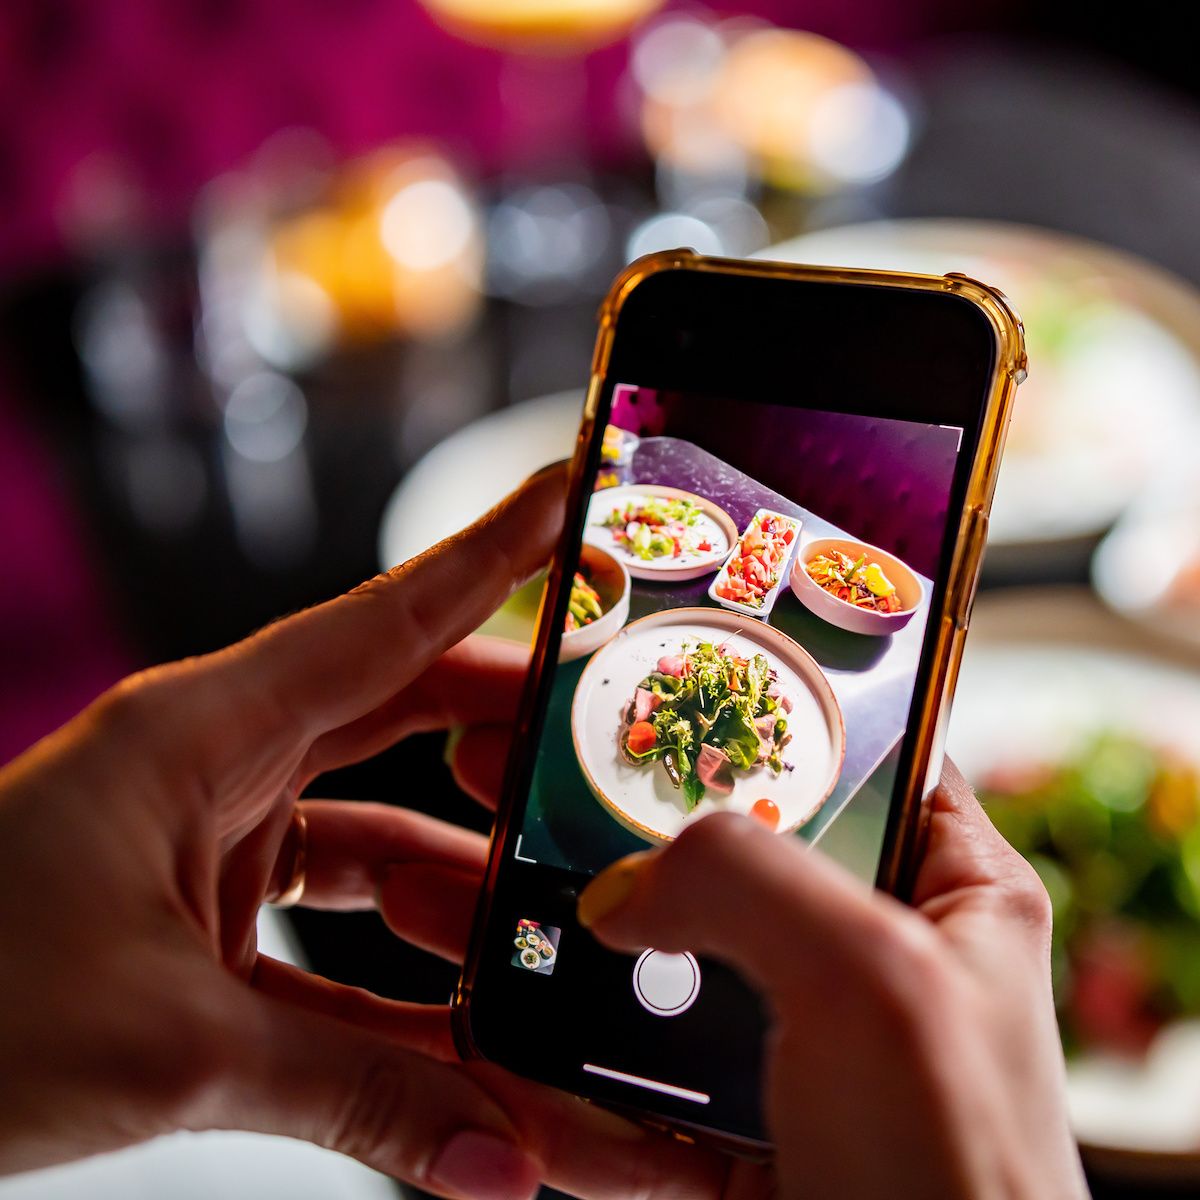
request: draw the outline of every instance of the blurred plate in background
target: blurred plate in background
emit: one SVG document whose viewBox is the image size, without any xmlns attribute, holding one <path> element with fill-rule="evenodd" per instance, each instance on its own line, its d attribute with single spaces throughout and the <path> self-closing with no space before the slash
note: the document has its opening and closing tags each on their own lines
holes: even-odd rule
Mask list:
<svg viewBox="0 0 1200 1200">
<path fill-rule="evenodd" d="M 421 459 L 395 490 L 382 519 L 379 544 L 381 564 L 386 569 L 403 562 L 476 520 L 537 469 L 571 454 L 582 416 L 583 394 L 582 389 L 524 401 L 480 418 L 448 437 Z M 581 364 L 581 377 L 586 376 L 587 363 Z"/>
<path fill-rule="evenodd" d="M 1185 898 L 1154 890 L 1176 865 L 1175 892 L 1188 886 L 1190 856 L 1197 839 L 1194 781 L 1187 812 L 1164 811 L 1184 793 L 1160 790 L 1141 813 L 1127 805 L 1118 775 L 1148 762 L 1139 748 L 1194 773 L 1200 769 L 1200 675 L 1193 666 L 1140 652 L 1137 631 L 1113 618 L 1083 591 L 987 595 L 979 602 L 962 669 L 947 748 L 970 780 L 993 797 L 991 811 L 1003 829 L 1007 795 L 1018 795 L 1017 821 L 1028 825 L 1049 795 L 1059 796 L 1050 820 L 1060 843 L 1074 841 L 1074 851 L 1060 856 L 1042 846 L 1032 857 L 1054 896 L 1061 948 L 1072 956 L 1074 992 L 1055 982 L 1060 1003 L 1080 1005 L 1065 1021 L 1075 1034 L 1067 1073 L 1073 1127 L 1084 1145 L 1101 1151 L 1107 1167 L 1142 1177 L 1200 1180 L 1200 1023 L 1195 1012 L 1181 1012 L 1163 1024 L 1133 1029 L 1144 1045 L 1100 1046 L 1104 1037 L 1139 1016 L 1128 977 L 1084 957 L 1083 938 L 1106 923 L 1136 939 L 1142 932 L 1152 941 L 1171 928 L 1200 943 L 1200 927 Z M 1112 788 L 1108 825 L 1091 846 L 1078 836 L 1083 804 L 1063 805 L 1061 795 L 1085 790 L 1090 755 L 1094 764 L 1106 754 L 1098 789 Z M 1158 853 L 1168 866 L 1121 901 L 1125 880 L 1136 876 L 1147 853 Z M 1055 788 L 1046 782 L 1048 770 L 1076 772 L 1079 784 Z M 1170 970 L 1200 972 L 1200 956 L 1190 952 Z M 1090 910 L 1087 892 L 1101 881 L 1102 915 Z"/>
<path fill-rule="evenodd" d="M 1021 311 L 1029 340 L 1031 371 L 1018 396 L 991 521 L 988 570 L 1017 577 L 1081 575 L 1062 568 L 1067 558 L 1085 563 L 1094 542 L 1170 463 L 1200 442 L 1200 300 L 1190 286 L 1154 266 L 1115 250 L 1056 232 L 988 222 L 916 220 L 864 224 L 813 233 L 765 250 L 763 258 L 926 272 L 962 271 L 1003 288 Z M 563 393 L 520 403 L 470 425 L 438 446 L 404 479 L 385 515 L 380 558 L 392 566 L 477 517 L 530 471 L 570 452 L 580 413 L 580 395 Z"/>
<path fill-rule="evenodd" d="M 1092 581 L 1099 595 L 1115 611 L 1139 623 L 1156 637 L 1172 640 L 1200 649 L 1200 437 L 1192 439 L 1189 453 L 1118 520 L 1099 547 L 1092 564 Z"/>
<path fill-rule="evenodd" d="M 379 535 L 379 555 L 382 570 L 398 565 L 475 521 L 537 469 L 571 454 L 582 415 L 583 391 L 570 391 L 519 403 L 479 419 L 448 437 L 424 457 L 397 486 L 385 510 Z M 535 580 L 523 588 L 481 627 L 480 632 L 528 643 L 532 637 L 543 580 Z"/>
<path fill-rule="evenodd" d="M 1157 267 L 1122 252 L 1058 232 L 1001 223 L 932 219 L 876 222 L 815 232 L 766 250 L 761 257 L 801 262 L 933 273 L 962 272 L 1000 288 L 1013 300 L 1026 326 L 1030 364 L 1029 379 L 1019 390 L 991 518 L 989 565 L 1022 574 L 1034 554 L 1043 562 L 1057 544 L 1099 536 L 1158 474 L 1164 463 L 1198 439 L 1186 431 L 1200 431 L 1200 299 L 1190 286 Z"/>
</svg>

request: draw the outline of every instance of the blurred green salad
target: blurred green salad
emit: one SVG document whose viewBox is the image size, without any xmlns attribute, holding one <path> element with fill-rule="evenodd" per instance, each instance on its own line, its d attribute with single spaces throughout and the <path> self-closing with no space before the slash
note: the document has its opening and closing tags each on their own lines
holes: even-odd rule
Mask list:
<svg viewBox="0 0 1200 1200">
<path fill-rule="evenodd" d="M 1144 1051 L 1162 1024 L 1176 1018 L 1200 1014 L 1200 775 L 1195 766 L 1134 738 L 1108 734 L 1098 737 L 1074 759 L 1052 767 L 1007 768 L 991 773 L 978 791 L 994 823 L 1011 844 L 1030 861 L 1047 887 L 1054 909 L 1053 970 L 1060 1025 L 1068 1054 L 1094 1048 L 1134 1054 Z"/>
</svg>

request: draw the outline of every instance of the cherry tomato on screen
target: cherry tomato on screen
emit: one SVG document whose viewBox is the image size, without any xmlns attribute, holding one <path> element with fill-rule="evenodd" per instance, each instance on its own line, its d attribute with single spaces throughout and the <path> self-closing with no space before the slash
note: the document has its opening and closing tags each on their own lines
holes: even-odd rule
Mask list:
<svg viewBox="0 0 1200 1200">
<path fill-rule="evenodd" d="M 780 819 L 779 809 L 775 803 L 768 798 L 761 798 L 755 802 L 750 811 L 749 815 L 773 830 L 778 827 Z"/>
</svg>

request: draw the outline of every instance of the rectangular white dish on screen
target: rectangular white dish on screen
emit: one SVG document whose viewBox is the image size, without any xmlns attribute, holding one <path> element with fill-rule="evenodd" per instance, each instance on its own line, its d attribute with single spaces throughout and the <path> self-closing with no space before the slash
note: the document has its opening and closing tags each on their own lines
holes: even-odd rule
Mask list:
<svg viewBox="0 0 1200 1200">
<path fill-rule="evenodd" d="M 799 540 L 802 520 L 760 507 L 737 540 L 708 590 L 708 595 L 718 604 L 732 611 L 760 619 L 767 619 L 774 605 L 780 589 L 787 584 L 789 563 Z M 764 518 L 791 532 L 791 537 L 774 569 L 774 582 L 764 595 L 760 606 L 720 594 L 719 589 L 731 587 L 730 566 L 741 557 L 743 545 L 752 532 L 760 529 Z"/>
</svg>

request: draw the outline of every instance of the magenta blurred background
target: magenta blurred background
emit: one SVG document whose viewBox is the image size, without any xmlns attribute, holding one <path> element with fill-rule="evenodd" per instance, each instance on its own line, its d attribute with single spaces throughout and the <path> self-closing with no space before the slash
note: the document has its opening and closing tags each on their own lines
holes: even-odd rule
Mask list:
<svg viewBox="0 0 1200 1200">
<path fill-rule="evenodd" d="M 556 151 L 539 138 L 538 117 L 516 118 L 499 101 L 504 54 L 448 34 L 413 0 L 300 0 L 117 0 L 98 6 L 82 0 L 48 0 L 0 7 L 0 181 L 6 218 L 0 231 L 0 269 L 32 268 L 63 249 L 64 210 L 88 206 L 87 191 L 112 173 L 137 193 L 138 216 L 148 230 L 176 231 L 185 225 L 195 193 L 206 181 L 240 163 L 279 129 L 299 125 L 321 132 L 339 156 L 355 156 L 405 134 L 437 139 L 482 175 L 505 170 L 516 156 Z M 944 0 L 905 3 L 762 0 L 720 8 L 816 32 L 862 49 L 893 53 L 963 22 L 960 7 Z M 637 138 L 620 112 L 629 44 L 623 39 L 580 58 L 577 68 L 587 76 L 586 146 L 595 161 L 618 166 L 638 156 Z M 556 104 L 556 75 L 529 96 L 532 115 Z M 977 29 L 1006 11 L 996 0 L 974 4 L 968 21 Z"/>
<path fill-rule="evenodd" d="M 417 136 L 437 146 L 475 182 L 548 163 L 644 178 L 647 158 L 629 111 L 629 42 L 624 38 L 551 69 L 519 69 L 520 105 L 502 95 L 514 73 L 505 53 L 456 38 L 414 3 L 346 2 L 116 0 L 104 6 L 51 0 L 0 8 L 0 265 L 8 310 L 9 368 L 0 378 L 0 522 L 5 531 L 6 568 L 0 593 L 0 659 L 6 664 L 0 696 L 0 762 L 70 716 L 114 678 L 155 654 L 157 637 L 113 592 L 145 596 L 154 555 L 116 569 L 96 539 L 93 487 L 87 444 L 103 437 L 62 393 L 79 387 L 61 360 L 70 330 L 45 328 L 44 321 L 69 323 L 69 295 L 99 269 L 137 275 L 170 248 L 187 245 L 194 203 L 208 181 L 242 164 L 275 134 L 295 127 L 317 132 L 336 160 L 350 159 L 402 137 Z M 802 7 L 766 0 L 737 10 L 893 55 L 955 20 L 953 4 L 815 3 Z M 562 127 L 550 118 L 567 78 L 582 75 L 586 100 L 564 151 Z M 151 295 L 190 286 L 177 276 L 166 283 L 152 266 Z M 977 6 L 971 21 L 985 24 L 997 5 Z M 584 334 L 575 371 L 563 382 L 574 382 L 586 361 Z"/>
<path fill-rule="evenodd" d="M 810 231 L 864 220 L 947 217 L 1023 222 L 1099 240 L 1200 283 L 1200 126 L 1191 42 L 1143 13 L 1090 6 L 936 0 L 769 0 L 710 8 L 672 1 L 631 28 L 546 55 L 528 44 L 482 45 L 446 28 L 412 0 L 42 0 L 0 7 L 0 764 L 48 733 L 129 669 L 222 645 L 279 615 L 353 585 L 377 569 L 380 521 L 390 495 L 429 450 L 477 418 L 585 381 L 598 297 L 629 256 L 666 238 L 742 255 Z M 741 143 L 735 170 L 680 166 L 695 147 L 655 142 L 651 99 L 672 93 L 636 56 L 672 20 L 700 59 L 762 30 L 810 32 L 830 41 L 788 44 L 811 67 L 817 47 L 851 81 L 868 79 L 896 152 L 832 182 L 781 169 L 768 153 Z M 308 913 L 300 926 L 318 967 L 381 992 L 442 1000 L 451 981 L 444 966 L 381 944 L 373 917 L 356 926 Z M 417 740 L 322 783 L 331 793 L 395 800 L 397 779 L 416 772 L 437 781 L 420 803 L 479 826 L 481 818 L 455 794 L 434 738 Z M 447 247 L 432 257 L 378 189 L 397 171 L 417 172 L 405 203 Z M 1075 553 L 1002 582 L 1085 583 L 1088 554 Z M 364 212 L 379 226 L 394 264 L 355 258 Z M 919 446 L 914 471 L 940 469 L 941 446 Z M 899 545 L 904 532 L 884 522 L 876 540 Z"/>
<path fill-rule="evenodd" d="M 441 27 L 416 3 L 249 0 L 115 0 L 107 5 L 50 0 L 0 7 L 0 294 L 5 302 L 0 450 L 7 462 L 0 513 L 7 553 L 0 612 L 5 681 L 0 693 L 0 761 L 54 726 L 127 666 L 214 642 L 270 615 L 251 572 L 210 528 L 203 555 L 239 577 L 222 599 L 198 598 L 192 545 L 144 544 L 113 502 L 113 430 L 94 412 L 77 359 L 76 306 L 105 275 L 133 289 L 154 312 L 166 350 L 181 361 L 196 298 L 190 258 L 197 199 L 211 180 L 244 164 L 280 131 L 302 129 L 319 137 L 323 153 L 343 162 L 404 138 L 421 138 L 449 160 L 486 204 L 509 179 L 552 180 L 555 173 L 594 183 L 622 212 L 653 211 L 653 164 L 637 128 L 628 36 L 594 50 L 549 60 L 473 44 Z M 936 212 L 1041 219 L 1155 251 L 1171 229 L 1170 213 L 1146 212 L 1144 161 L 1121 173 L 1106 145 L 1120 124 L 1142 118 L 1154 136 L 1122 139 L 1134 157 L 1156 152 L 1166 188 L 1179 196 L 1180 127 L 1169 108 L 1181 98 L 1115 60 L 1119 52 L 1170 81 L 1181 69 L 1169 46 L 1102 20 L 1089 22 L 1090 50 L 1064 35 L 1079 32 L 1065 9 L 1052 16 L 988 2 L 966 14 L 946 1 L 794 4 L 761 0 L 733 12 L 818 33 L 864 52 L 906 100 L 916 133 L 908 164 L 879 186 L 809 204 L 787 233 L 860 216 Z M 483 409 L 579 381 L 586 360 L 589 319 L 492 304 L 486 336 L 502 349 L 477 368 L 491 378 Z M 350 561 L 268 581 L 276 603 L 298 603 L 371 567 L 362 553 Z M 403 464 L 450 429 L 436 426 L 385 464 L 368 508 L 377 509 Z M 1096 141 L 1086 170 L 1071 170 L 1072 123 L 1083 121 Z M 194 383 L 174 379 L 173 420 L 196 424 Z M 1115 76 L 1126 71 L 1109 106 L 1084 114 L 1071 109 Z M 559 350 L 515 353 L 541 325 Z M 1097 218 L 1096 189 L 1118 201 Z M 595 297 L 571 296 L 584 314 Z M 414 368 L 437 376 L 444 362 Z"/>
</svg>

